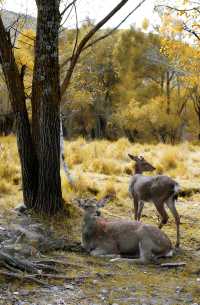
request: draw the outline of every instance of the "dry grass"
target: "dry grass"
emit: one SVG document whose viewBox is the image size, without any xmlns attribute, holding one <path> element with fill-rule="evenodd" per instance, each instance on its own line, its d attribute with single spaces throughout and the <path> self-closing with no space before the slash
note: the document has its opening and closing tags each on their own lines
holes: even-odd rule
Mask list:
<svg viewBox="0 0 200 305">
<path fill-rule="evenodd" d="M 107 184 L 110 184 L 110 180 L 111 178 L 113 187 L 116 191 L 117 197 L 126 200 L 128 197 L 127 186 L 129 178 L 133 171 L 134 164 L 128 157 L 128 153 L 144 156 L 147 160 L 155 166 L 157 174 L 166 174 L 178 180 L 182 184 L 187 185 L 191 183 L 193 187 L 199 184 L 200 166 L 200 154 L 197 146 L 190 143 L 185 143 L 174 146 L 166 144 L 159 144 L 155 145 L 149 144 L 132 144 L 126 139 L 120 139 L 115 142 L 111 142 L 103 140 L 88 142 L 81 138 L 76 141 L 65 143 L 65 153 L 66 159 L 72 170 L 75 173 L 77 169 L 82 176 L 84 171 L 85 184 L 91 183 L 86 180 L 91 179 L 91 175 L 93 172 L 93 178 L 96 182 L 95 187 L 101 194 L 106 193 Z"/>
<path fill-rule="evenodd" d="M 0 156 L 0 193 L 6 194 L 7 193 L 11 193 L 16 189 L 15 186 L 20 184 L 20 169 L 18 156 L 17 151 L 17 149 L 14 137 L 1 137 L 0 140 L 1 145 Z"/>
<path fill-rule="evenodd" d="M 128 152 L 137 155 L 142 155 L 156 167 L 156 174 L 165 174 L 175 178 L 184 186 L 194 188 L 199 185 L 200 167 L 200 156 L 199 147 L 190 143 L 179 144 L 175 146 L 162 144 L 155 145 L 149 144 L 131 144 L 127 139 L 123 138 L 113 142 L 102 140 L 87 142 L 84 138 L 80 138 L 74 141 L 65 142 L 65 157 L 74 178 L 75 186 L 75 190 L 70 187 L 64 175 L 61 170 L 62 189 L 65 201 L 70 202 L 74 197 L 81 196 L 97 196 L 98 198 L 111 192 L 116 194 L 118 200 L 124 203 L 129 200 L 128 191 L 128 182 L 133 171 L 134 166 L 134 162 L 128 158 Z M 0 194 L 14 193 L 21 185 L 19 160 L 18 158 L 15 137 L 1 137 L 0 141 L 2 148 L 0 155 Z"/>
</svg>

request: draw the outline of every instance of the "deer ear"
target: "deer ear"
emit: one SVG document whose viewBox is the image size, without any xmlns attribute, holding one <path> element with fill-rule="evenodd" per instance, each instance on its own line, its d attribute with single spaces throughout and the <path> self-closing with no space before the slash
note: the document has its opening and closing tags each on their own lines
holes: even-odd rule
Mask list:
<svg viewBox="0 0 200 305">
<path fill-rule="evenodd" d="M 132 154 L 128 154 L 129 158 L 135 161 L 139 160 L 138 159 L 138 157 L 136 156 L 130 155 Z"/>
<path fill-rule="evenodd" d="M 112 194 L 109 194 L 105 196 L 100 200 L 97 202 L 97 207 L 100 208 L 104 207 L 107 203 L 108 202 L 114 198 L 115 196 L 115 195 L 111 193 Z"/>
<path fill-rule="evenodd" d="M 100 208 L 103 208 L 104 207 L 106 203 L 104 201 L 103 203 L 101 199 L 99 202 L 98 200 L 96 207 L 97 205 L 98 210 Z"/>
</svg>

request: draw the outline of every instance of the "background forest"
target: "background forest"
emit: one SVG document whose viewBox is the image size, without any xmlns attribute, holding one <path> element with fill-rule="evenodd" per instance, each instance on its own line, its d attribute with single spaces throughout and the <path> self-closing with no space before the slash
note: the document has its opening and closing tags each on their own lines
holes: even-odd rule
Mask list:
<svg viewBox="0 0 200 305">
<path fill-rule="evenodd" d="M 161 24 L 152 30 L 148 20 L 144 19 L 142 29 L 133 26 L 128 29 L 117 29 L 111 36 L 109 28 L 98 32 L 92 42 L 99 41 L 85 50 L 77 65 L 69 88 L 62 99 L 62 115 L 64 135 L 67 139 L 73 139 L 82 136 L 87 139 L 103 138 L 111 140 L 115 140 L 125 136 L 132 142 L 152 142 L 175 143 L 187 140 L 197 141 L 200 136 L 200 98 L 199 77 L 197 69 L 199 52 L 198 47 L 191 43 L 180 29 L 178 20 L 165 13 L 161 19 Z M 30 95 L 33 64 L 35 29 L 34 20 L 28 22 L 26 28 L 18 31 L 19 36 L 15 37 L 17 46 L 15 50 L 19 66 L 26 65 L 25 84 L 28 104 Z M 61 74 L 65 72 L 68 67 L 68 62 L 76 40 L 80 40 L 94 25 L 92 21 L 88 19 L 81 27 L 77 36 L 77 30 L 63 28 L 60 34 L 60 52 Z M 1 113 L 0 122 L 1 133 L 9 133 L 12 129 L 14 120 L 8 98 L 6 86 L 1 77 L 0 108 Z M 103 35 L 108 35 L 106 39 L 101 40 Z"/>
</svg>

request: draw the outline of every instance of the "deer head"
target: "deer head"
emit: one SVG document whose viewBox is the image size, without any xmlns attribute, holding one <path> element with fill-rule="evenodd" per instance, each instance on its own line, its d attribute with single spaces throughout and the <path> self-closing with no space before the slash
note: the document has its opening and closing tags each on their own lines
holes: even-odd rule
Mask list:
<svg viewBox="0 0 200 305">
<path fill-rule="evenodd" d="M 100 216 L 101 214 L 99 210 L 99 209 L 104 207 L 107 203 L 109 201 L 113 199 L 114 198 L 114 194 L 110 194 L 103 197 L 103 198 L 98 201 L 94 198 L 78 199 L 75 200 L 75 203 L 78 204 L 79 207 L 84 210 L 85 214 L 92 216 Z"/>
<path fill-rule="evenodd" d="M 135 161 L 136 162 L 135 167 L 135 171 L 136 173 L 140 173 L 140 174 L 144 171 L 151 171 L 155 170 L 155 167 L 153 166 L 148 162 L 144 159 L 145 158 L 141 156 L 137 157 L 139 156 L 134 156 L 130 154 L 128 154 L 128 155 L 130 159 Z"/>
</svg>

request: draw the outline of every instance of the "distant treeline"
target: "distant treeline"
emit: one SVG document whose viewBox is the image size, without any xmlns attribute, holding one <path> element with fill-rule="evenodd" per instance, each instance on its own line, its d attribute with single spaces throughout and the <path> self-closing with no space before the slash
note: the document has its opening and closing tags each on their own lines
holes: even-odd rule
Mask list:
<svg viewBox="0 0 200 305">
<path fill-rule="evenodd" d="M 185 140 L 198 140 L 200 132 L 200 89 L 195 81 L 191 86 L 191 73 L 188 77 L 186 69 L 178 67 L 177 62 L 173 62 L 169 56 L 163 52 L 163 37 L 158 34 L 149 33 L 133 28 L 125 30 L 119 30 L 85 50 L 77 66 L 71 82 L 70 88 L 63 98 L 62 105 L 62 115 L 64 134 L 67 139 L 71 139 L 82 136 L 88 139 L 103 138 L 114 140 L 125 136 L 132 142 L 137 141 L 144 142 L 151 141 L 176 143 Z M 27 68 L 24 81 L 27 92 L 27 103 L 30 103 L 33 57 L 34 49 L 29 38 L 34 39 L 35 31 L 28 29 L 18 36 L 16 54 L 20 65 L 25 64 Z M 11 130 L 11 119 L 14 133 L 14 125 L 5 85 L 1 79 L 0 106 L 1 113 L 0 120 L 0 134 L 8 134 Z M 76 38 L 76 30 L 66 30 L 61 32 L 60 45 L 61 79 L 64 71 L 69 67 L 67 63 L 73 48 Z M 91 22 L 87 21 L 80 29 L 78 39 L 91 27 Z M 96 39 L 110 30 L 102 30 Z M 182 43 L 182 48 L 192 49 L 193 48 Z"/>
</svg>

